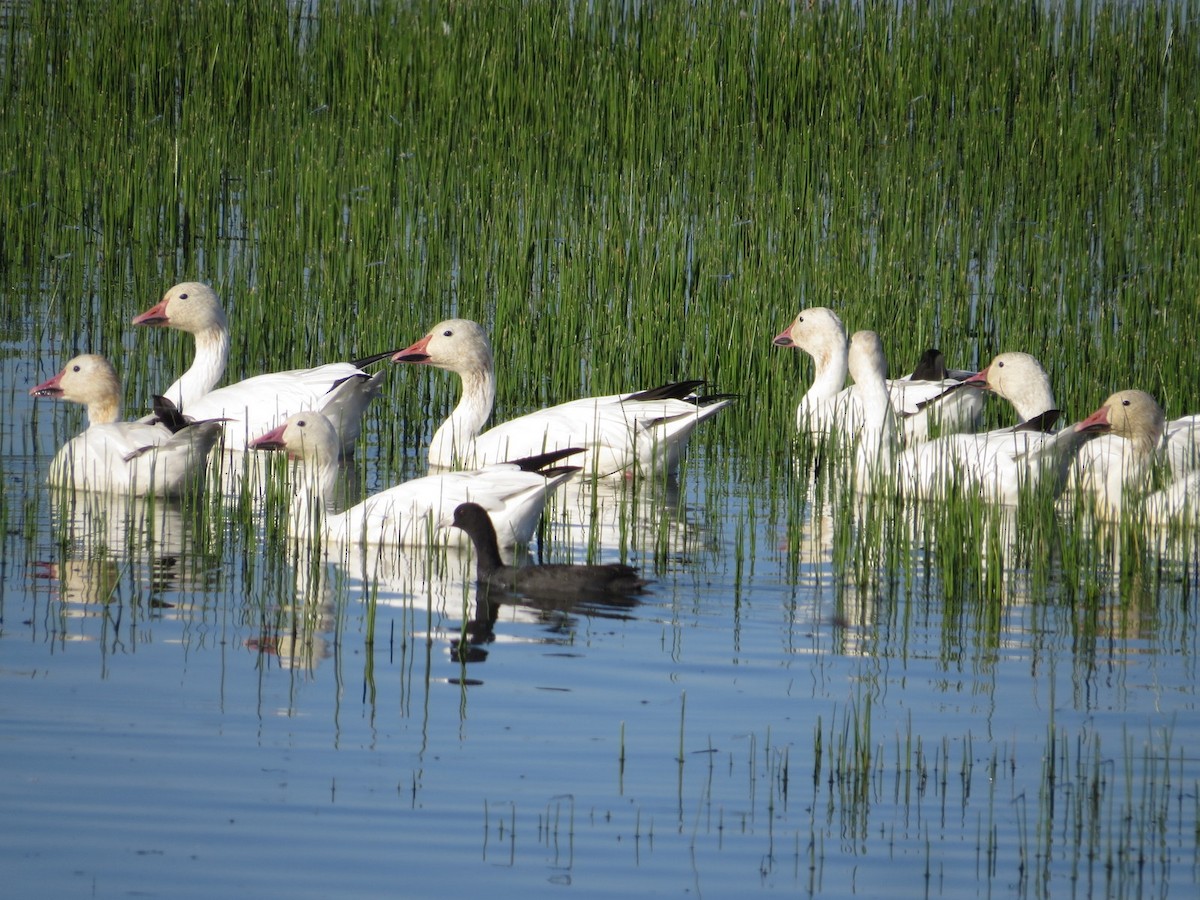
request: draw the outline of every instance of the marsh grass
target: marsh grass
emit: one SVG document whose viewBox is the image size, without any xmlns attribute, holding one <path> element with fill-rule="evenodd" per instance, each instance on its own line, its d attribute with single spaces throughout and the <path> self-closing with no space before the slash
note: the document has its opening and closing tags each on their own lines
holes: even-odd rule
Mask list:
<svg viewBox="0 0 1200 900">
<path fill-rule="evenodd" d="M 711 741 L 687 752 L 689 760 L 707 759 L 684 775 L 683 759 L 661 759 L 663 771 L 678 764 L 680 797 L 675 826 L 654 830 L 652 814 L 637 801 L 607 809 L 581 806 L 577 797 L 551 796 L 544 808 L 494 815 L 508 804 L 483 797 L 483 851 L 494 839 L 516 856 L 531 840 L 562 853 L 566 847 L 586 846 L 593 836 L 664 843 L 682 840 L 695 847 L 707 837 L 720 836 L 729 845 L 756 834 L 760 877 L 793 878 L 799 884 L 856 878 L 882 884 L 888 876 L 870 873 L 860 857 L 874 841 L 896 857 L 923 854 L 934 894 L 980 889 L 1038 897 L 1050 886 L 1065 883 L 1108 895 L 1171 892 L 1178 849 L 1175 836 L 1188 835 L 1198 826 L 1193 784 L 1181 779 L 1186 752 L 1175 744 L 1170 724 L 1139 734 L 1126 733 L 1114 747 L 1105 747 L 1092 725 L 1056 726 L 1018 738 L 981 740 L 973 733 L 929 743 L 909 725 L 889 734 L 874 734 L 869 693 L 835 706 L 829 718 L 817 717 L 806 739 L 780 744 L 771 731 L 750 734 L 734 749 L 716 750 Z M 939 849 L 944 843 L 955 847 L 967 864 L 953 872 Z M 621 732 L 616 780 L 624 778 L 625 734 Z M 1019 824 L 1013 832 L 998 833 L 997 823 L 1014 817 Z M 793 765 L 811 773 L 804 786 L 792 779 Z M 765 816 L 773 823 L 764 833 L 755 829 Z M 628 755 L 640 759 L 636 740 Z M 825 838 L 837 834 L 836 850 Z"/>
<path fill-rule="evenodd" d="M 1186 173 L 1196 152 L 1192 23 L 1174 7 L 1019 9 L 999 24 L 987 10 L 832 6 L 804 12 L 771 3 L 739 16 L 733 6 L 527 10 L 519 17 L 491 5 L 385 14 L 346 3 L 309 19 L 292 10 L 195 4 L 180 16 L 121 2 L 99 9 L 30 2 L 14 9 L 2 77 L 6 116 L 3 273 L 17 295 L 47 301 L 62 333 L 96 350 L 129 342 L 127 319 L 182 276 L 213 280 L 230 306 L 240 373 L 307 362 L 315 353 L 349 357 L 412 339 L 451 311 L 482 319 L 492 329 L 501 358 L 500 408 L 506 416 L 565 398 L 694 375 L 749 395 L 761 411 L 746 429 L 724 415 L 701 441 L 733 442 L 764 465 L 784 450 L 786 412 L 805 368 L 768 344 L 801 305 L 832 304 L 851 325 L 879 329 L 898 369 L 935 343 L 960 365 L 980 365 L 996 350 L 1023 347 L 1046 360 L 1070 411 L 1092 407 L 1118 384 L 1147 386 L 1173 414 L 1197 407 L 1197 387 L 1181 375 L 1192 348 L 1172 337 L 1196 331 L 1196 187 Z M 400 373 L 389 399 L 402 421 L 448 409 L 454 389 Z M 183 364 L 187 351 L 164 337 L 136 336 L 161 359 L 130 374 L 135 397 Z"/>
</svg>

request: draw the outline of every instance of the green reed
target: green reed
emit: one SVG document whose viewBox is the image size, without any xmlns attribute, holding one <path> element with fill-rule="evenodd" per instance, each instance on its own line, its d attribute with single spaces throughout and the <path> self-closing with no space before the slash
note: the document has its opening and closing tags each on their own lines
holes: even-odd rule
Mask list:
<svg viewBox="0 0 1200 900">
<path fill-rule="evenodd" d="M 11 12 L 0 88 L 5 104 L 4 280 L 30 302 L 47 300 L 66 340 L 96 349 L 152 346 L 160 365 L 133 372 L 135 396 L 184 364 L 188 350 L 166 336 L 129 335 L 128 318 L 184 276 L 213 280 L 230 306 L 239 374 L 327 355 L 350 356 L 410 341 L 451 311 L 486 321 L 499 347 L 501 409 L 507 414 L 578 395 L 696 375 L 753 397 L 761 415 L 723 417 L 708 431 L 767 460 L 786 447 L 786 421 L 807 367 L 768 341 L 804 305 L 834 305 L 852 326 L 881 330 L 897 371 L 938 343 L 955 363 L 978 366 L 1000 349 L 1025 348 L 1044 358 L 1072 416 L 1125 383 L 1157 391 L 1171 413 L 1195 407 L 1198 389 L 1179 373 L 1195 349 L 1174 336 L 1195 332 L 1197 188 L 1187 174 L 1198 145 L 1193 120 L 1200 79 L 1188 56 L 1196 27 L 1173 6 L 1004 10 L 832 6 L 802 11 L 785 6 L 670 5 L 649 11 L 528 7 L 520 17 L 492 4 L 384 12 L 344 3 L 312 20 L 285 8 L 198 3 L 179 14 L 132 1 L 97 7 L 31 2 Z M 410 386 L 428 373 L 399 372 L 389 399 L 400 419 L 426 419 Z M 453 384 L 424 384 L 436 413 L 451 403 Z"/>
</svg>

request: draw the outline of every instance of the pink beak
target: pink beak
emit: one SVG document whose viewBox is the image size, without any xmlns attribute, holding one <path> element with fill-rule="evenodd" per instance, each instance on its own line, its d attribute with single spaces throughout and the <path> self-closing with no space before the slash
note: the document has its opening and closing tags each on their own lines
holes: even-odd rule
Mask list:
<svg viewBox="0 0 1200 900">
<path fill-rule="evenodd" d="M 251 450 L 280 450 L 285 449 L 285 444 L 283 438 L 286 427 L 285 423 L 258 437 L 250 441 L 248 445 Z"/>
<path fill-rule="evenodd" d="M 63 391 L 60 385 L 65 370 L 46 381 L 32 388 L 29 392 L 30 396 L 41 397 L 58 397 L 62 395 Z"/>
<path fill-rule="evenodd" d="M 1086 418 L 1075 425 L 1075 431 L 1096 431 L 1105 432 L 1111 430 L 1111 425 L 1109 421 L 1109 410 L 1107 406 L 1102 406 Z"/>
<path fill-rule="evenodd" d="M 774 345 L 782 347 L 790 347 L 795 345 L 790 335 L 790 325 L 789 327 L 777 335 L 773 340 Z"/>
<path fill-rule="evenodd" d="M 169 324 L 170 320 L 166 312 L 167 300 L 164 299 L 144 312 L 132 319 L 132 324 L 154 326 Z"/>
<path fill-rule="evenodd" d="M 962 384 L 965 386 L 972 386 L 986 389 L 990 388 L 988 381 L 989 366 L 963 380 Z"/>
<path fill-rule="evenodd" d="M 419 340 L 407 348 L 397 351 L 391 358 L 392 363 L 429 363 L 430 359 L 427 349 L 433 335 L 429 334 Z"/>
</svg>

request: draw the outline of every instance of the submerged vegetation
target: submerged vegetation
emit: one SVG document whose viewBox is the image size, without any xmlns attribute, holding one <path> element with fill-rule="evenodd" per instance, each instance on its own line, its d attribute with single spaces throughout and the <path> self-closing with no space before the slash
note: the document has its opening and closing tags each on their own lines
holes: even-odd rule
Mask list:
<svg viewBox="0 0 1200 900">
<path fill-rule="evenodd" d="M 979 880 L 1038 897 L 1058 881 L 1119 896 L 1196 885 L 1197 770 L 1167 723 L 1109 747 L 1088 721 L 1056 722 L 1053 698 L 1041 735 L 924 740 L 918 730 L 880 726 L 888 688 L 871 660 L 908 659 L 919 627 L 936 628 L 937 678 L 996 666 L 1019 603 L 1035 672 L 1069 647 L 1066 668 L 1086 682 L 1109 654 L 1195 653 L 1196 534 L 1095 522 L 1086 510 L 1040 502 L 1002 510 L 963 497 L 931 514 L 889 494 L 857 499 L 840 490 L 831 459 L 795 434 L 795 405 L 812 371 L 808 359 L 770 344 L 802 307 L 832 306 L 852 329 L 876 329 L 897 372 L 935 344 L 955 367 L 980 368 L 999 351 L 1024 350 L 1041 359 L 1070 422 L 1122 387 L 1151 391 L 1171 417 L 1200 411 L 1200 180 L 1200 23 L 1186 4 L 652 3 L 85 3 L 32 0 L 0 4 L 0 354 L 51 368 L 80 351 L 119 357 L 127 410 L 136 414 L 189 363 L 190 342 L 133 329 L 129 320 L 180 279 L 211 282 L 228 309 L 233 341 L 229 378 L 404 347 L 450 315 L 484 322 L 497 353 L 497 418 L 574 398 L 699 377 L 740 400 L 696 433 L 678 485 L 622 485 L 602 537 L 596 509 L 555 499 L 541 549 L 548 559 L 628 555 L 669 591 L 719 572 L 732 584 L 733 656 L 755 575 L 782 573 L 789 640 L 801 643 L 797 593 L 829 589 L 831 647 L 865 660 L 852 696 L 832 713 L 811 703 L 802 728 L 735 761 L 796 843 L 764 856 L 762 879 L 788 859 L 802 887 L 829 894 L 835 870 L 924 844 L 929 893 L 959 893 Z M 362 586 L 362 621 L 347 622 L 345 590 L 314 559 L 291 559 L 281 518 L 254 519 L 261 500 L 248 496 L 139 511 L 145 525 L 90 538 L 104 603 L 141 601 L 122 556 L 151 557 L 155 529 L 200 535 L 179 581 L 213 587 L 221 560 L 235 560 L 249 596 L 219 616 L 301 670 L 362 634 L 364 701 L 374 719 L 377 663 L 401 665 L 404 717 L 429 689 L 429 649 L 440 626 L 430 590 L 387 629 L 378 584 Z M 355 489 L 370 491 L 420 472 L 430 434 L 456 400 L 457 382 L 396 365 L 369 416 L 370 451 L 354 460 Z M 15 490 L 45 410 L 0 435 L 0 517 L 6 547 L 36 542 L 37 503 Z M 703 720 L 703 682 L 682 692 L 668 766 L 678 764 L 679 807 L 714 719 Z M 484 854 L 517 847 L 517 808 L 487 809 Z M 556 798 L 536 819 L 546 841 L 595 814 Z M 665 611 L 661 642 L 680 641 L 682 601 Z M 632 835 L 653 834 L 652 811 L 633 807 Z M 712 822 L 714 754 L 710 753 L 704 820 Z M 70 623 L 46 614 L 44 627 L 62 641 Z M 29 385 L 0 383 L 9 410 Z M 64 570 L 79 534 L 59 538 Z M 963 844 L 944 857 L 938 843 L 953 831 Z M 626 771 L 626 719 L 620 718 L 619 764 Z M 90 511 L 65 516 L 87 532 Z"/>
</svg>

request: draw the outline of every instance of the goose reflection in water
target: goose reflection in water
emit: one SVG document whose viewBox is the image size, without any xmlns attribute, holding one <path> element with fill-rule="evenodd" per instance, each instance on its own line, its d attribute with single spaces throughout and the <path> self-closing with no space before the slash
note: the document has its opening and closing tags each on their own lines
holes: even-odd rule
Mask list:
<svg viewBox="0 0 1200 900">
<path fill-rule="evenodd" d="M 245 647 L 258 654 L 260 664 L 276 663 L 282 670 L 312 672 L 331 654 L 329 637 L 334 633 L 336 621 L 335 597 L 339 594 L 330 580 L 331 568 L 323 563 L 312 565 L 296 558 L 269 592 L 258 609 L 257 634 L 245 640 Z"/>
<path fill-rule="evenodd" d="M 209 529 L 215 524 L 205 516 L 205 507 L 176 500 L 138 498 L 81 491 L 50 490 L 50 517 L 57 544 L 65 550 L 65 558 L 43 564 L 42 574 L 71 580 L 71 595 L 89 598 L 88 602 L 102 601 L 113 595 L 113 569 L 135 572 L 136 582 L 154 598 L 180 589 L 211 588 L 215 582 L 216 565 L 202 552 Z"/>
<path fill-rule="evenodd" d="M 684 500 L 677 477 L 672 476 L 636 483 L 579 477 L 565 484 L 547 504 L 548 510 L 543 526 L 552 544 L 580 553 L 625 550 L 662 559 L 685 560 L 717 552 L 717 531 L 701 520 Z"/>
</svg>

